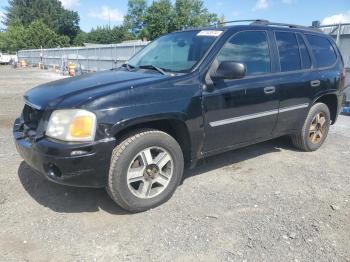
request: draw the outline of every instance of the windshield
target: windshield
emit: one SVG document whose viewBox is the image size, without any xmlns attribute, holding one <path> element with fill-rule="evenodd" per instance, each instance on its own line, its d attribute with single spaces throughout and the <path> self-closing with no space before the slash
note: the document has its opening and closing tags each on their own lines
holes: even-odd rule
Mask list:
<svg viewBox="0 0 350 262">
<path fill-rule="evenodd" d="M 188 31 L 169 34 L 161 37 L 152 42 L 142 50 L 129 60 L 129 65 L 136 68 L 141 66 L 150 65 L 160 68 L 166 71 L 177 72 L 189 72 L 199 61 L 218 36 L 222 33 L 222 31 L 216 30 L 197 30 L 193 31 Z"/>
</svg>

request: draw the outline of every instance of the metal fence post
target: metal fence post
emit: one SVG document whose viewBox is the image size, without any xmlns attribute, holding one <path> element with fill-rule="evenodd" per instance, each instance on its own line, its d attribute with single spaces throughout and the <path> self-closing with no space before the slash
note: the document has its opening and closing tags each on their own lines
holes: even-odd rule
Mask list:
<svg viewBox="0 0 350 262">
<path fill-rule="evenodd" d="M 336 44 L 339 45 L 340 40 L 341 28 L 341 24 L 338 24 L 338 29 L 337 33 Z"/>
<path fill-rule="evenodd" d="M 79 64 L 79 50 L 77 47 L 76 52 L 76 64 Z"/>
<path fill-rule="evenodd" d="M 99 52 L 98 65 L 98 70 L 100 70 L 101 66 L 101 48 L 99 48 Z"/>
<path fill-rule="evenodd" d="M 115 66 L 118 67 L 118 54 L 117 51 L 118 53 L 117 43 L 115 46 Z"/>
</svg>

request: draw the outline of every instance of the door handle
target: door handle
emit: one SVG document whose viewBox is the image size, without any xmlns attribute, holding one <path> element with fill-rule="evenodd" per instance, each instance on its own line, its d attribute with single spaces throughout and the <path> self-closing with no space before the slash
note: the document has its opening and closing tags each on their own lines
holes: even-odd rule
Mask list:
<svg viewBox="0 0 350 262">
<path fill-rule="evenodd" d="M 320 80 L 314 80 L 310 82 L 311 87 L 316 87 L 320 86 L 321 83 Z"/>
<path fill-rule="evenodd" d="M 265 87 L 264 89 L 264 93 L 267 94 L 271 94 L 275 93 L 276 90 L 274 86 L 268 86 L 270 87 Z"/>
</svg>

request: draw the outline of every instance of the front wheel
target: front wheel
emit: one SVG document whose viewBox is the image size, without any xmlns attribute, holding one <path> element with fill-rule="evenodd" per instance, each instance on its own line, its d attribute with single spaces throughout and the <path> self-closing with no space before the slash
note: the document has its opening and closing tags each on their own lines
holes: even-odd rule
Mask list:
<svg viewBox="0 0 350 262">
<path fill-rule="evenodd" d="M 150 130 L 139 130 L 128 136 L 114 149 L 111 161 L 107 190 L 112 199 L 123 208 L 131 212 L 141 212 L 157 206 L 167 201 L 173 194 L 180 182 L 183 174 L 184 162 L 183 156 L 181 148 L 175 139 L 166 133 L 158 130 Z"/>
<path fill-rule="evenodd" d="M 303 126 L 299 132 L 299 133 L 291 136 L 294 146 L 301 150 L 309 152 L 310 151 L 314 151 L 320 148 L 326 139 L 329 131 L 330 125 L 330 114 L 329 109 L 327 105 L 323 103 L 315 103 L 311 108 L 307 116 Z"/>
</svg>

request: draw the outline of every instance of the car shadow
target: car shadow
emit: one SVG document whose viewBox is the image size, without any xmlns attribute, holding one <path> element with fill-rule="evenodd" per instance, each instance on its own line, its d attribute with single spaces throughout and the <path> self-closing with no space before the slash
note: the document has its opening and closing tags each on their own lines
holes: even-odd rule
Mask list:
<svg viewBox="0 0 350 262">
<path fill-rule="evenodd" d="M 290 138 L 286 136 L 275 139 L 245 147 L 223 153 L 206 158 L 199 161 L 194 169 L 186 169 L 184 176 L 183 181 L 194 176 L 217 169 L 223 167 L 233 165 L 240 162 L 258 157 L 262 155 L 270 153 L 279 152 L 283 149 L 294 151 L 299 151 L 292 146 Z"/>
<path fill-rule="evenodd" d="M 109 213 L 119 215 L 130 214 L 115 204 L 104 189 L 70 187 L 57 184 L 48 180 L 44 177 L 36 172 L 23 161 L 22 161 L 18 169 L 18 176 L 24 188 L 33 199 L 41 205 L 51 209 L 56 212 L 63 213 L 97 212 L 101 209 Z"/>
<path fill-rule="evenodd" d="M 41 175 L 32 170 L 23 160 L 18 169 L 18 176 L 24 188 L 33 199 L 41 205 L 51 209 L 56 212 L 64 213 L 96 212 L 101 209 L 111 214 L 120 215 L 130 214 L 122 209 L 112 201 L 104 189 L 84 188 L 70 187 L 56 184 L 47 180 Z M 242 161 L 254 158 L 267 153 L 279 152 L 281 147 L 289 150 L 293 150 L 288 139 L 283 137 L 278 139 L 254 145 L 207 158 L 199 162 L 197 166 L 193 169 L 185 171 L 184 180 L 203 173 L 229 165 L 233 165 Z"/>
</svg>

